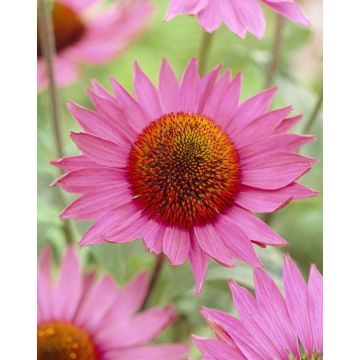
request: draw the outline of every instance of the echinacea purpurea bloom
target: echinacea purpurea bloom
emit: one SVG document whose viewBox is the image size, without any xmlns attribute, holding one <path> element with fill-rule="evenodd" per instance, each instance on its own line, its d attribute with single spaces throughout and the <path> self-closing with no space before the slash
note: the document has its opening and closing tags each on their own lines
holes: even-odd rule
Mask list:
<svg viewBox="0 0 360 360">
<path fill-rule="evenodd" d="M 56 52 L 54 60 L 55 77 L 57 85 L 66 86 L 74 82 L 79 72 L 78 63 L 99 64 L 112 59 L 129 45 L 144 30 L 152 12 L 151 2 L 147 0 L 135 0 L 117 1 L 111 6 L 99 11 L 93 11 L 93 6 L 104 1 L 96 0 L 55 0 L 53 6 L 51 14 L 54 32 L 55 48 Z M 38 89 L 43 90 L 47 83 L 46 66 L 38 32 L 37 59 Z"/>
<path fill-rule="evenodd" d="M 178 15 L 185 14 L 198 17 L 199 22 L 205 31 L 210 33 L 214 31 L 224 22 L 229 29 L 238 36 L 244 37 L 248 31 L 253 34 L 258 38 L 263 38 L 265 31 L 265 18 L 259 2 L 262 3 L 277 13 L 295 22 L 304 26 L 309 26 L 310 24 L 299 5 L 293 0 L 199 0 L 170 0 L 170 2 L 165 19 L 170 20 Z"/>
<path fill-rule="evenodd" d="M 173 265 L 179 265 L 189 258 L 196 282 L 196 292 L 200 292 L 210 257 L 225 266 L 233 266 L 233 257 L 257 267 L 263 266 L 251 244 L 281 246 L 287 242 L 251 212 L 273 212 L 291 201 L 310 197 L 316 194 L 295 181 L 311 168 L 315 160 L 295 153 L 298 147 L 313 140 L 313 136 L 292 135 L 289 131 L 302 117 L 289 117 L 291 106 L 275 110 L 268 110 L 277 88 L 267 89 L 239 104 L 242 77 L 240 73 L 232 79 L 229 70 L 219 77 L 220 67 L 215 68 L 200 80 L 196 59 L 191 59 L 181 82 L 177 80 L 169 64 L 164 60 L 160 73 L 158 90 L 136 63 L 135 68 L 135 99 L 116 80 L 112 78 L 113 96 L 97 83 L 88 91 L 96 110 L 92 111 L 70 102 L 68 108 L 82 128 L 82 132 L 72 133 L 71 138 L 83 154 L 52 161 L 53 165 L 63 168 L 67 173 L 54 182 L 66 191 L 81 195 L 61 213 L 61 218 L 90 219 L 96 220 L 81 239 L 81 246 L 106 242 L 123 243 L 142 238 L 148 250 L 157 254 L 164 252 Z"/>
<path fill-rule="evenodd" d="M 146 273 L 142 273 L 123 289 L 119 289 L 116 283 L 107 273 L 101 278 L 96 278 L 94 271 L 86 275 L 82 273 L 79 261 L 73 247 L 69 247 L 62 261 L 57 282 L 52 281 L 52 265 L 50 248 L 46 248 L 40 256 L 38 275 L 38 303 L 37 348 L 39 360 L 126 360 L 130 359 L 135 360 L 155 359 L 164 360 L 178 360 L 183 359 L 187 352 L 187 346 L 180 344 L 161 344 L 151 345 L 147 343 L 156 337 L 177 318 L 172 307 L 164 308 L 152 308 L 136 314 L 147 293 L 148 281 Z"/>
<path fill-rule="evenodd" d="M 213 360 L 305 360 L 323 360 L 323 281 L 322 276 L 314 264 L 311 268 L 307 285 L 300 272 L 293 262 L 289 255 L 285 255 L 284 270 L 283 269 L 284 297 L 273 280 L 263 269 L 255 269 L 254 274 L 256 298 L 245 288 L 232 281 L 229 283 L 235 307 L 240 316 L 238 319 L 224 312 L 204 307 L 201 311 L 209 325 L 215 332 L 217 339 L 209 339 L 193 336 L 193 341 L 206 359 Z"/>
</svg>

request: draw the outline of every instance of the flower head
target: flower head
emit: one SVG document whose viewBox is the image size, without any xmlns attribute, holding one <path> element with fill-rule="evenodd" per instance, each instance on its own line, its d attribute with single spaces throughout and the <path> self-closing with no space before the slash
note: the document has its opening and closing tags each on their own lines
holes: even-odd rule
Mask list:
<svg viewBox="0 0 360 360">
<path fill-rule="evenodd" d="M 263 269 L 254 269 L 256 300 L 247 289 L 238 285 L 234 282 L 230 282 L 230 287 L 236 309 L 240 316 L 240 320 L 226 313 L 212 309 L 204 308 L 200 311 L 216 334 L 217 339 L 206 339 L 194 336 L 193 341 L 207 359 L 217 360 L 224 359 L 245 360 L 249 359 L 310 360 L 319 360 L 323 358 L 322 309 L 323 301 L 322 276 L 314 265 L 311 267 L 308 285 L 288 254 L 285 258 L 283 276 L 285 295 L 284 297 L 270 276 Z"/>
<path fill-rule="evenodd" d="M 303 13 L 300 6 L 293 0 L 220 0 L 170 0 L 169 7 L 165 19 L 169 20 L 181 14 L 186 14 L 198 17 L 199 22 L 206 32 L 211 32 L 215 31 L 223 21 L 229 29 L 238 36 L 244 37 L 248 31 L 253 34 L 258 38 L 263 38 L 265 31 L 265 19 L 259 2 L 263 3 L 270 8 L 281 15 L 286 17 L 295 22 L 305 26 L 309 26 L 309 22 Z"/>
<path fill-rule="evenodd" d="M 124 243 L 143 238 L 146 248 L 155 253 L 165 253 L 173 265 L 179 265 L 188 258 L 194 273 L 198 292 L 200 291 L 210 257 L 225 266 L 233 266 L 234 257 L 257 267 L 262 266 L 251 244 L 282 246 L 287 242 L 250 212 L 273 212 L 293 200 L 310 197 L 316 193 L 295 182 L 298 178 L 310 169 L 315 160 L 293 153 L 297 147 L 310 141 L 314 138 L 287 133 L 301 117 L 289 117 L 291 107 L 268 111 L 276 89 L 268 89 L 239 104 L 241 74 L 232 79 L 228 70 L 219 78 L 220 66 L 210 72 L 201 80 L 198 74 L 196 59 L 191 59 L 180 84 L 165 60 L 160 71 L 159 90 L 154 86 L 137 64 L 135 68 L 135 84 L 136 98 L 134 98 L 113 78 L 112 83 L 115 95 L 110 94 L 96 83 L 89 93 L 96 110 L 92 111 L 70 102 L 69 109 L 84 131 L 70 135 L 82 154 L 57 160 L 53 164 L 66 170 L 66 174 L 55 181 L 66 191 L 81 195 L 61 213 L 61 218 L 94 219 L 95 223 L 87 231 L 81 240 L 82 246 L 104 242 Z"/>
<path fill-rule="evenodd" d="M 97 64 L 111 59 L 131 43 L 138 34 L 142 32 L 152 12 L 152 7 L 148 0 L 123 1 L 121 5 L 117 2 L 112 6 L 105 9 L 96 17 L 89 9 L 100 0 L 55 0 L 52 10 L 52 20 L 54 31 L 56 53 L 54 61 L 56 82 L 60 86 L 66 86 L 73 82 L 78 74 L 77 63 L 84 63 Z M 46 68 L 38 32 L 37 62 L 38 78 L 38 89 L 42 90 L 46 85 L 47 81 Z"/>
<path fill-rule="evenodd" d="M 181 360 L 187 351 L 187 347 L 180 344 L 173 344 L 145 345 L 157 336 L 176 319 L 172 308 L 154 308 L 135 314 L 142 302 L 147 291 L 148 282 L 146 273 L 142 273 L 125 288 L 120 290 L 115 282 L 108 274 L 101 279 L 96 279 L 94 272 L 83 276 L 78 259 L 73 248 L 69 246 L 62 262 L 57 283 L 53 284 L 51 279 L 52 269 L 51 254 L 49 249 L 44 250 L 40 258 L 38 274 L 38 324 L 37 328 L 38 348 L 38 359 L 43 360 L 55 359 L 60 360 L 70 359 L 85 360 L 146 359 Z"/>
</svg>

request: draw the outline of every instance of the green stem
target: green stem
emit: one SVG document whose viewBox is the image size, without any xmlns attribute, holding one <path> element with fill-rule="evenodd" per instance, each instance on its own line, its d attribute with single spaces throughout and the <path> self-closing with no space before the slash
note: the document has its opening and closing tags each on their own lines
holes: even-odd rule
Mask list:
<svg viewBox="0 0 360 360">
<path fill-rule="evenodd" d="M 307 122 L 304 127 L 303 133 L 305 134 L 309 133 L 313 126 L 315 122 L 322 107 L 323 101 L 323 90 L 321 90 L 321 92 L 313 110 Z"/>
<path fill-rule="evenodd" d="M 266 78 L 266 87 L 270 87 L 272 85 L 277 74 L 281 59 L 281 53 L 283 37 L 284 27 L 285 22 L 283 16 L 277 15 L 273 42 L 272 53 L 272 57 L 268 67 Z"/>
<path fill-rule="evenodd" d="M 209 53 L 214 35 L 214 33 L 209 33 L 204 31 L 202 37 L 199 54 L 199 70 L 200 76 L 204 75 L 207 69 Z"/>
<path fill-rule="evenodd" d="M 57 156 L 59 158 L 64 157 L 62 138 L 59 101 L 57 88 L 55 78 L 54 66 L 55 48 L 55 41 L 52 20 L 44 0 L 38 0 L 38 16 L 39 20 L 38 23 L 39 27 L 40 43 L 44 56 L 44 60 L 46 65 L 48 81 L 49 81 L 49 89 L 51 105 L 50 108 L 53 127 L 53 131 Z M 69 220 L 65 220 L 63 227 L 67 243 L 74 243 L 74 238 L 72 228 Z M 65 200 L 63 195 L 59 189 L 59 198 L 61 205 L 65 207 Z"/>
<path fill-rule="evenodd" d="M 154 268 L 150 281 L 147 293 L 143 301 L 140 311 L 145 310 L 148 304 L 152 293 L 155 288 L 159 278 L 164 263 L 164 259 L 165 259 L 163 254 L 162 254 L 157 255 L 157 256 Z"/>
</svg>

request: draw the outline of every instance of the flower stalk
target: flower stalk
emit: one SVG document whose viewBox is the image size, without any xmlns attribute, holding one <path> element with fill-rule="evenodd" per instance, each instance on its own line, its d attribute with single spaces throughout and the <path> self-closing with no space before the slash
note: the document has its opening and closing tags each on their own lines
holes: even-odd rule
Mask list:
<svg viewBox="0 0 360 360">
<path fill-rule="evenodd" d="M 202 35 L 202 38 L 200 46 L 199 57 L 199 73 L 201 77 L 204 75 L 207 69 L 209 55 L 211 47 L 213 41 L 214 33 L 209 33 L 204 31 Z"/>
<path fill-rule="evenodd" d="M 59 158 L 64 157 L 64 152 L 62 138 L 60 112 L 58 92 L 55 79 L 54 63 L 55 49 L 55 42 L 53 26 L 51 19 L 49 15 L 49 10 L 44 0 L 38 0 L 38 16 L 39 20 L 38 23 L 39 28 L 40 44 L 46 65 L 48 80 L 49 78 L 49 88 L 51 107 L 50 105 L 54 137 L 57 156 Z M 67 243 L 74 243 L 74 238 L 71 223 L 66 219 L 63 224 L 63 228 Z M 63 194 L 59 190 L 59 200 L 62 206 L 65 206 L 66 204 Z"/>
</svg>

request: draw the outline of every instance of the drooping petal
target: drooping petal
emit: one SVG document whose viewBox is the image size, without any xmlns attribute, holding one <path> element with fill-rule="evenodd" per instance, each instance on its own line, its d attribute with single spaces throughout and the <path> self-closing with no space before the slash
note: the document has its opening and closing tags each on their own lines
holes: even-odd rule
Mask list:
<svg viewBox="0 0 360 360">
<path fill-rule="evenodd" d="M 188 231 L 180 228 L 172 227 L 167 226 L 165 230 L 163 241 L 163 250 L 173 265 L 178 265 L 183 263 L 186 259 L 188 255 L 190 246 L 190 236 Z"/>
<path fill-rule="evenodd" d="M 170 0 L 170 1 L 167 13 L 165 17 L 165 20 L 170 20 L 175 17 L 183 13 L 186 13 L 191 15 L 195 15 L 197 14 L 206 7 L 209 2 L 209 0 L 184 0 L 180 1 L 176 0 Z"/>
</svg>

